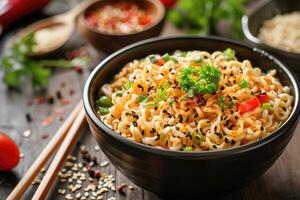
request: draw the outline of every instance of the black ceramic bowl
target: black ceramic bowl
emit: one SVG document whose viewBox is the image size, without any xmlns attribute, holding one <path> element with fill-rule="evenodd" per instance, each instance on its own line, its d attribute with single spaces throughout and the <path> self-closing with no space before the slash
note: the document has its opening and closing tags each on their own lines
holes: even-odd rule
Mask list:
<svg viewBox="0 0 300 200">
<path fill-rule="evenodd" d="M 283 14 L 295 11 L 300 11 L 300 0 L 269 0 L 267 1 L 263 1 L 247 16 L 243 16 L 242 21 L 242 26 L 244 34 L 248 41 L 254 45 L 271 52 L 287 65 L 290 68 L 297 73 L 298 77 L 300 77 L 300 53 L 295 53 L 290 52 L 277 48 L 273 47 L 262 42 L 257 36 L 260 28 L 265 20 L 271 19 L 273 17 L 279 14 Z"/>
<path fill-rule="evenodd" d="M 182 37 L 171 37 L 152 39 L 137 43 L 122 49 L 113 54 L 100 63 L 91 74 L 86 83 L 84 90 L 83 99 L 89 125 L 92 132 L 103 151 L 115 166 L 119 170 L 131 180 L 138 185 L 146 189 L 161 194 L 168 195 L 216 194 L 236 188 L 261 175 L 271 166 L 284 150 L 291 138 L 297 124 L 300 109 L 299 105 L 299 83 L 286 67 L 271 55 L 259 49 L 252 49 L 246 46 L 236 42 L 215 37 L 200 37 L 184 36 Z M 278 70 L 278 77 L 283 84 L 291 87 L 291 92 L 294 97 L 294 108 L 288 120 L 274 133 L 258 141 L 238 147 L 224 150 L 219 150 L 203 152 L 186 152 L 166 150 L 159 149 L 134 142 L 115 133 L 101 121 L 97 117 L 96 112 L 95 101 L 100 87 L 105 83 L 109 82 L 113 77 L 126 63 L 135 59 L 143 58 L 150 54 L 172 52 L 177 49 L 182 50 L 206 50 L 210 52 L 218 50 L 223 50 L 228 47 L 235 49 L 239 59 L 248 59 L 253 62 L 253 66 L 260 66 L 263 70 L 274 69 Z"/>
</svg>

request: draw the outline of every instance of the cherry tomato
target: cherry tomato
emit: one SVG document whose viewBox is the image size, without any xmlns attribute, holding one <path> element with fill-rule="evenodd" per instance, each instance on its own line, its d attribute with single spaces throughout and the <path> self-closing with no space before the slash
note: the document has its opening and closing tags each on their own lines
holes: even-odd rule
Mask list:
<svg viewBox="0 0 300 200">
<path fill-rule="evenodd" d="M 7 171 L 12 169 L 19 163 L 20 157 L 20 153 L 18 147 L 14 141 L 9 137 L 3 133 L 0 132 L 0 170 L 2 170 Z"/>
<path fill-rule="evenodd" d="M 178 0 L 161 0 L 161 1 L 164 5 L 165 6 L 168 8 L 170 8 L 174 6 L 175 6 L 175 5 L 177 1 Z"/>
</svg>

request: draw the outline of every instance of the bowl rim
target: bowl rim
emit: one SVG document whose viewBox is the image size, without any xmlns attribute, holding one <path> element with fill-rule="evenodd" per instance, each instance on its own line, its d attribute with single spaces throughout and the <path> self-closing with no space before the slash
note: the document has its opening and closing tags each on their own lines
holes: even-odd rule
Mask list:
<svg viewBox="0 0 300 200">
<path fill-rule="evenodd" d="M 151 24 L 147 26 L 143 29 L 139 31 L 130 33 L 122 34 L 124 33 L 110 33 L 102 31 L 99 30 L 88 24 L 85 18 L 86 13 L 88 10 L 89 9 L 96 4 L 100 4 L 99 3 L 104 0 L 99 0 L 89 5 L 86 9 L 85 7 L 84 11 L 80 14 L 79 19 L 83 24 L 86 28 L 93 32 L 97 34 L 99 34 L 112 37 L 133 36 L 143 33 L 150 30 L 151 29 L 159 24 L 164 19 L 166 11 L 165 8 L 162 3 L 158 0 L 144 0 L 142 1 L 147 1 L 155 6 L 158 11 L 158 15 L 153 19 L 155 19 Z"/>
<path fill-rule="evenodd" d="M 287 132 L 290 127 L 294 125 L 298 120 L 300 112 L 299 99 L 299 90 L 300 86 L 298 81 L 294 74 L 289 71 L 286 66 L 273 56 L 265 51 L 257 48 L 252 48 L 242 43 L 230 39 L 213 36 L 167 36 L 163 37 L 160 37 L 144 40 L 125 47 L 115 52 L 99 63 L 89 76 L 83 90 L 83 102 L 85 111 L 87 116 L 90 120 L 103 134 L 107 134 L 122 143 L 130 146 L 139 150 L 146 151 L 150 153 L 172 157 L 177 157 L 183 159 L 197 158 L 201 157 L 203 158 L 222 157 L 245 152 L 258 148 L 276 139 Z M 116 57 L 120 56 L 133 49 L 153 43 L 158 43 L 162 41 L 166 41 L 168 40 L 210 40 L 216 42 L 222 42 L 231 43 L 240 47 L 257 53 L 273 62 L 283 71 L 290 81 L 295 92 L 294 105 L 293 109 L 289 117 L 279 129 L 259 140 L 250 143 L 235 147 L 219 150 L 186 152 L 182 151 L 177 151 L 166 149 L 162 149 L 135 142 L 118 134 L 112 130 L 99 119 L 92 109 L 91 102 L 89 96 L 91 86 L 96 76 L 105 66 L 109 62 Z"/>
<path fill-rule="evenodd" d="M 255 44 L 260 46 L 260 47 L 270 51 L 279 53 L 289 57 L 294 57 L 292 58 L 299 59 L 300 57 L 300 53 L 290 52 L 280 48 L 274 47 L 263 42 L 257 37 L 251 33 L 250 29 L 249 28 L 249 18 L 250 18 L 255 15 L 258 11 L 263 10 L 269 4 L 274 2 L 270 1 L 263 1 L 258 4 L 258 5 L 250 14 L 242 16 L 242 29 L 246 39 Z"/>
</svg>

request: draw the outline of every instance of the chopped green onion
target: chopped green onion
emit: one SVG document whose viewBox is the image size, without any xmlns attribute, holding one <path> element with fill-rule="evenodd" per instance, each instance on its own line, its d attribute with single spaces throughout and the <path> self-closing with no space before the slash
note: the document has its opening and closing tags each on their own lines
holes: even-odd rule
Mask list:
<svg viewBox="0 0 300 200">
<path fill-rule="evenodd" d="M 225 96 L 219 96 L 218 99 L 218 103 L 222 110 L 224 110 L 226 106 L 225 103 Z"/>
<path fill-rule="evenodd" d="M 242 79 L 239 83 L 239 86 L 242 88 L 248 88 L 248 84 L 246 80 Z"/>
<path fill-rule="evenodd" d="M 171 86 L 169 85 L 171 84 L 167 83 L 162 85 L 158 88 L 157 93 L 157 102 L 163 101 L 167 100 L 168 96 L 166 90 L 167 92 L 167 89 Z"/>
<path fill-rule="evenodd" d="M 195 95 L 195 90 L 194 89 L 190 89 L 189 91 L 188 89 L 188 97 L 194 97 Z"/>
<path fill-rule="evenodd" d="M 201 135 L 200 135 L 196 132 L 194 133 L 194 137 L 196 140 L 196 144 L 199 145 L 202 139 Z"/>
<path fill-rule="evenodd" d="M 172 98 L 169 103 L 170 103 L 170 104 L 172 107 L 175 102 L 174 98 L 173 100 Z"/>
<path fill-rule="evenodd" d="M 188 98 L 187 96 L 183 96 L 185 97 L 181 97 L 183 98 L 181 99 L 185 101 L 189 99 Z"/>
<path fill-rule="evenodd" d="M 129 88 L 133 87 L 134 83 L 135 82 L 129 81 L 124 85 L 126 86 L 124 86 L 126 90 L 131 89 Z"/>
<path fill-rule="evenodd" d="M 236 58 L 235 55 L 235 51 L 233 49 L 229 48 L 228 48 L 223 51 L 224 59 L 228 61 L 233 60 L 237 59 Z"/>
<path fill-rule="evenodd" d="M 181 51 L 181 55 L 182 57 L 186 57 L 187 53 L 186 51 Z"/>
<path fill-rule="evenodd" d="M 193 150 L 193 148 L 188 146 L 187 146 L 183 148 L 183 151 L 188 152 L 192 152 Z"/>
<path fill-rule="evenodd" d="M 234 101 L 231 99 L 228 106 L 229 106 L 229 109 L 232 109 L 234 105 Z"/>
<path fill-rule="evenodd" d="M 167 53 L 162 56 L 162 57 L 165 62 L 167 62 L 171 60 L 171 58 L 168 53 Z"/>
<path fill-rule="evenodd" d="M 140 102 L 144 101 L 147 97 L 148 96 L 142 95 L 138 95 L 137 100 Z"/>
<path fill-rule="evenodd" d="M 121 97 L 122 97 L 123 93 L 121 92 L 116 92 L 116 96 Z"/>
<path fill-rule="evenodd" d="M 149 58 L 151 62 L 151 63 L 155 64 L 157 61 L 156 56 L 154 55 L 150 55 Z"/>
<path fill-rule="evenodd" d="M 271 109 L 271 104 L 269 103 L 263 103 L 262 106 L 262 108 L 267 110 L 270 109 Z"/>
<path fill-rule="evenodd" d="M 111 99 L 109 97 L 105 96 L 101 96 L 97 101 L 97 105 L 101 107 L 111 107 L 113 105 Z"/>
<path fill-rule="evenodd" d="M 99 106 L 98 111 L 101 115 L 105 115 L 109 113 L 109 109 L 104 107 L 100 107 Z"/>
<path fill-rule="evenodd" d="M 178 60 L 173 56 L 172 55 L 171 59 L 173 62 L 177 64 L 178 62 Z"/>
<path fill-rule="evenodd" d="M 150 106 L 155 107 L 159 106 L 158 105 L 158 104 L 151 102 L 146 102 L 142 104 L 144 107 Z"/>
</svg>

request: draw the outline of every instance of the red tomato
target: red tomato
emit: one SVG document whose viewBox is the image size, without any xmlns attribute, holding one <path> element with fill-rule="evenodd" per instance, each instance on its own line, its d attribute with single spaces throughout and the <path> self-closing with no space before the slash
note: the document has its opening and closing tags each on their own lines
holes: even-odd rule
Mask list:
<svg viewBox="0 0 300 200">
<path fill-rule="evenodd" d="M 12 169 L 19 163 L 20 157 L 20 153 L 18 147 L 14 141 L 10 138 L 4 134 L 0 132 L 0 170 L 2 170 L 7 171 Z"/>
<path fill-rule="evenodd" d="M 254 97 L 240 104 L 239 105 L 239 111 L 242 116 L 245 113 L 253 110 L 257 107 L 261 105 L 261 103 L 257 97 Z"/>
<path fill-rule="evenodd" d="M 171 8 L 171 7 L 175 6 L 175 5 L 177 1 L 178 0 L 161 0 L 161 1 L 167 8 Z"/>
<path fill-rule="evenodd" d="M 262 94 L 258 95 L 258 98 L 261 103 L 265 103 L 269 101 L 269 96 L 266 94 Z"/>
<path fill-rule="evenodd" d="M 147 15 L 144 15 L 139 18 L 139 22 L 141 25 L 145 25 L 149 24 L 151 20 L 150 19 Z"/>
</svg>

